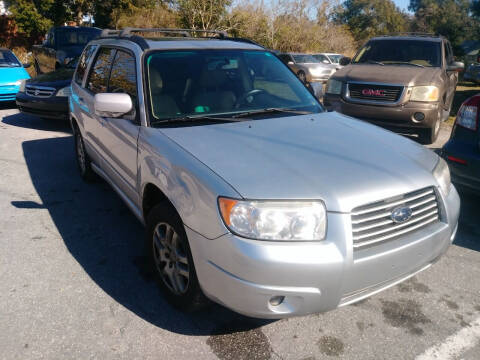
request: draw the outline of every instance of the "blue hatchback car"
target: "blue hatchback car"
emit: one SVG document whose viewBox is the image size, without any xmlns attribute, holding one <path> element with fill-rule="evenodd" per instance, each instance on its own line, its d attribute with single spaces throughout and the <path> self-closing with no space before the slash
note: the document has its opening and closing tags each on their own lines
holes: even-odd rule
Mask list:
<svg viewBox="0 0 480 360">
<path fill-rule="evenodd" d="M 15 101 L 16 94 L 20 89 L 23 80 L 31 78 L 30 77 L 24 66 L 13 53 L 11 50 L 4 48 L 0 48 L 0 101 Z"/>
</svg>

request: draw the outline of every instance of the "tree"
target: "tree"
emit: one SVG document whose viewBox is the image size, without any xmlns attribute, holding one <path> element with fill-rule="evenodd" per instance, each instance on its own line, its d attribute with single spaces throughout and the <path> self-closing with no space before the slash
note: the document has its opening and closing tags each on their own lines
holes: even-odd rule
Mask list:
<svg viewBox="0 0 480 360">
<path fill-rule="evenodd" d="M 412 30 L 431 33 L 440 34 L 448 38 L 452 44 L 456 53 L 461 51 L 460 46 L 463 41 L 474 37 L 478 30 L 478 22 L 473 19 L 470 12 L 475 9 L 470 0 L 411 0 L 409 8 L 414 14 L 414 21 L 412 25 Z"/>
<path fill-rule="evenodd" d="M 406 31 L 408 23 L 407 16 L 396 6 L 392 0 L 345 0 L 341 6 L 335 10 L 334 18 L 338 23 L 347 25 L 353 36 L 357 42 L 363 42 L 373 36 L 402 32 Z"/>
<path fill-rule="evenodd" d="M 53 9 L 55 2 L 52 0 L 43 1 L 21 0 L 7 1 L 5 4 L 15 20 L 19 33 L 27 37 L 37 37 L 46 33 L 49 27 L 53 25 L 58 20 L 55 15 L 57 14 Z"/>
<path fill-rule="evenodd" d="M 182 25 L 190 29 L 198 29 L 202 30 L 217 29 L 225 27 L 227 11 L 227 7 L 231 5 L 231 0 L 176 0 L 176 6 Z"/>
</svg>

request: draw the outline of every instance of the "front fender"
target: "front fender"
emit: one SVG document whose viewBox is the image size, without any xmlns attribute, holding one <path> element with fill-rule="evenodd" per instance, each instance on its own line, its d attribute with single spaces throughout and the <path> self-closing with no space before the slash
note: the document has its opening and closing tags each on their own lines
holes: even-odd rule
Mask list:
<svg viewBox="0 0 480 360">
<path fill-rule="evenodd" d="M 142 127 L 140 133 L 138 144 L 138 159 L 139 167 L 138 186 L 142 200 L 146 185 L 152 184 L 159 188 L 174 206 L 186 226 L 209 239 L 214 239 L 220 237 L 228 232 L 220 217 L 217 203 L 218 195 L 237 198 L 242 198 L 233 188 L 214 172 L 193 156 L 157 129 Z"/>
</svg>

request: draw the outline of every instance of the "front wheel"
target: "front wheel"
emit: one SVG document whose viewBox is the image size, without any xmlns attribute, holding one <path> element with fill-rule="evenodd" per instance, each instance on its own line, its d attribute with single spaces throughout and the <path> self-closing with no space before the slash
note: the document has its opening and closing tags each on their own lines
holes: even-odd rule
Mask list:
<svg viewBox="0 0 480 360">
<path fill-rule="evenodd" d="M 434 143 L 438 138 L 440 131 L 442 121 L 443 109 L 440 108 L 438 112 L 437 116 L 433 125 L 431 128 L 425 129 L 419 133 L 419 142 L 422 144 L 429 145 Z"/>
<path fill-rule="evenodd" d="M 78 128 L 74 128 L 75 150 L 77 163 L 79 169 L 80 175 L 86 182 L 91 182 L 96 179 L 96 175 L 93 171 L 91 167 L 91 162 L 90 158 L 85 149 L 83 138 Z"/>
<path fill-rule="evenodd" d="M 146 226 L 147 230 L 146 239 L 146 245 L 147 255 L 156 276 L 158 285 L 171 305 L 184 311 L 194 311 L 203 306 L 207 301 L 200 287 L 196 273 L 190 248 L 186 234 L 181 220 L 174 210 L 167 203 L 161 203 L 153 208 L 148 216 Z"/>
</svg>

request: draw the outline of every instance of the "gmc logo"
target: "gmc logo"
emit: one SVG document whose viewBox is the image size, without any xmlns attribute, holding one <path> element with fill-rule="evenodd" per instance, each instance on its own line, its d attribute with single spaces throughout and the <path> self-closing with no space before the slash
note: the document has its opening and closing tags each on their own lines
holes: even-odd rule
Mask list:
<svg viewBox="0 0 480 360">
<path fill-rule="evenodd" d="M 362 91 L 362 95 L 367 96 L 373 96 L 382 97 L 386 96 L 385 94 L 385 90 L 381 90 L 367 89 L 363 89 Z"/>
</svg>

